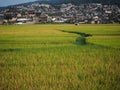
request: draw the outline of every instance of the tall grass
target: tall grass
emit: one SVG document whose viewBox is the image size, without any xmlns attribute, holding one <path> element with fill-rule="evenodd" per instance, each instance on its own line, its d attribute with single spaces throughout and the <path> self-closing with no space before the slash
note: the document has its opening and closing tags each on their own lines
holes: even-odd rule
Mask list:
<svg viewBox="0 0 120 90">
<path fill-rule="evenodd" d="M 70 25 L 64 24 L 66 25 L 16 25 L 0 26 L 0 72 L 1 70 L 0 77 L 0 90 L 120 90 L 120 74 L 119 70 L 120 66 L 120 54 L 119 56 L 120 50 L 120 35 L 119 37 L 120 25 L 82 25 L 78 26 Z M 82 45 L 75 44 L 77 36 L 80 36 L 72 33 L 62 32 L 60 30 L 80 32 L 88 33 L 94 35 L 91 37 L 87 37 L 88 44 Z"/>
</svg>

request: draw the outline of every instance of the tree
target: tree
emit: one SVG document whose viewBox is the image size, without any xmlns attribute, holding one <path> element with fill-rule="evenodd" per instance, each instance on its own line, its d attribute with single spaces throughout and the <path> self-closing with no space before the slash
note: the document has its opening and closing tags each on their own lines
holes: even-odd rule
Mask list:
<svg viewBox="0 0 120 90">
<path fill-rule="evenodd" d="M 10 14 L 5 14 L 4 17 L 5 21 L 6 19 L 8 24 L 10 23 L 10 19 L 12 19 L 12 15 Z"/>
</svg>

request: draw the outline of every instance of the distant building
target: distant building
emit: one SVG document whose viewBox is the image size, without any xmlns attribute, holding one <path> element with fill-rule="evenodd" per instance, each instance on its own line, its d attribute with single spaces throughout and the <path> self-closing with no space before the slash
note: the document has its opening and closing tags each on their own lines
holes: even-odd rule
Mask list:
<svg viewBox="0 0 120 90">
<path fill-rule="evenodd" d="M 22 18 L 18 18 L 15 24 L 33 24 L 34 23 L 32 19 L 30 18 L 24 18 L 20 17 Z"/>
<path fill-rule="evenodd" d="M 47 22 L 48 17 L 46 16 L 40 16 L 39 18 L 39 22 Z"/>
<path fill-rule="evenodd" d="M 39 23 L 39 17 L 33 17 L 33 22 L 38 23 Z"/>
<path fill-rule="evenodd" d="M 53 22 L 59 23 L 63 22 L 68 23 L 73 23 L 71 24 L 78 22 L 76 23 L 83 24 L 99 24 L 116 23 L 120 23 L 120 7 L 116 5 L 105 5 L 97 3 L 93 3 L 77 5 L 74 5 L 70 3 L 56 5 L 48 4 L 37 3 L 33 3 L 29 5 L 25 5 L 15 6 L 15 9 L 9 8 L 9 7 L 2 10 L 0 10 L 0 24 L 4 23 L 3 22 L 12 24 L 16 22 L 17 23 L 21 24 L 32 23 L 55 23 Z M 12 18 L 8 20 L 6 19 L 5 18 L 6 14 L 10 14 Z"/>
</svg>

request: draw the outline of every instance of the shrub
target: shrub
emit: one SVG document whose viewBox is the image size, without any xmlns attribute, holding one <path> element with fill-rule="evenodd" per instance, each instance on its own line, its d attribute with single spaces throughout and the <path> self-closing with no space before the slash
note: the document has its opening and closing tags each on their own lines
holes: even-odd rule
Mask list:
<svg viewBox="0 0 120 90">
<path fill-rule="evenodd" d="M 79 37 L 76 39 L 76 43 L 81 45 L 85 45 L 86 43 L 86 38 L 84 37 Z"/>
</svg>

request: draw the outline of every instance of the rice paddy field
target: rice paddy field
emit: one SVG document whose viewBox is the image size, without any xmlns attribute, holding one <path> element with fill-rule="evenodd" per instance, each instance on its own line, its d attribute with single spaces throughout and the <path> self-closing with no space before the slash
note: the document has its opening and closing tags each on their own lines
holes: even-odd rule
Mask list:
<svg viewBox="0 0 120 90">
<path fill-rule="evenodd" d="M 82 25 L 76 26 L 72 24 L 48 24 L 44 25 L 39 25 L 0 25 L 0 90 L 120 90 L 120 24 L 106 25 Z M 76 38 L 81 36 L 74 33 L 69 33 L 70 31 L 86 33 L 93 36 L 86 37 L 87 43 L 86 45 L 82 45 L 76 44 Z M 67 31 L 62 33 L 62 30 Z"/>
</svg>

